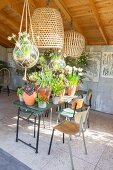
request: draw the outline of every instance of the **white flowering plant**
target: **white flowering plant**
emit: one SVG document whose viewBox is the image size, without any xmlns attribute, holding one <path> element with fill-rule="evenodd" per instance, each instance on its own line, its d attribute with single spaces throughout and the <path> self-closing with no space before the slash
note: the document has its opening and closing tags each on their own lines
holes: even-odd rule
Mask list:
<svg viewBox="0 0 113 170">
<path fill-rule="evenodd" d="M 74 67 L 69 66 L 67 70 L 67 65 L 66 67 L 66 77 L 68 81 L 68 86 L 77 85 L 81 82 L 82 82 L 83 74 L 83 69 L 82 68 L 78 68 L 74 66 Z M 67 71 L 68 69 L 68 73 Z"/>
<path fill-rule="evenodd" d="M 12 40 L 15 41 L 15 47 L 13 51 L 13 55 L 14 59 L 17 63 L 18 64 L 21 66 L 26 67 L 33 67 L 35 64 L 38 58 L 38 53 L 39 53 L 30 38 L 29 34 L 26 32 L 19 32 L 18 35 L 12 34 L 12 36 L 8 36 L 8 40 Z"/>
</svg>

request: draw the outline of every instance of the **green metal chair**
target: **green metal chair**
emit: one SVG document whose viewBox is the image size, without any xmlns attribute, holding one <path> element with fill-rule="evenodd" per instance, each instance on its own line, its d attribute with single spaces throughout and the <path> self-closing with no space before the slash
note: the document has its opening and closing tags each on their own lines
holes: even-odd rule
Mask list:
<svg viewBox="0 0 113 170">
<path fill-rule="evenodd" d="M 89 115 L 89 111 L 90 107 L 87 107 L 89 108 L 85 111 L 79 112 L 78 113 L 74 115 L 74 122 L 66 120 L 62 122 L 54 127 L 53 128 L 52 134 L 49 147 L 48 154 L 49 156 L 50 154 L 51 149 L 54 133 L 54 131 L 57 130 L 61 132 L 62 134 L 63 132 L 63 144 L 64 142 L 64 134 L 70 135 L 69 136 L 68 143 L 70 156 L 72 168 L 72 170 L 74 170 L 74 166 L 73 162 L 72 153 L 70 142 L 70 136 L 72 135 L 81 136 L 81 134 L 82 134 L 84 146 L 85 152 L 85 154 L 87 154 L 87 150 L 85 141 L 84 132 L 86 131 L 87 125 L 87 120 Z"/>
<path fill-rule="evenodd" d="M 71 119 L 75 117 L 74 116 L 77 112 L 78 110 L 82 110 L 82 107 L 84 103 L 84 98 L 80 99 L 73 99 L 72 101 L 72 105 L 71 103 L 72 107 L 73 108 L 66 108 L 58 112 L 58 118 L 57 123 L 61 114 L 63 116 L 67 119 Z"/>
</svg>

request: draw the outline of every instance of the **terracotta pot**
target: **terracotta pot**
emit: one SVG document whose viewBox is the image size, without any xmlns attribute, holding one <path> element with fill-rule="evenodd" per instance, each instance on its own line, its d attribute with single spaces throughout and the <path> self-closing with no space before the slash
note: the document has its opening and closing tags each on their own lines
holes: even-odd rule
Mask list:
<svg viewBox="0 0 113 170">
<path fill-rule="evenodd" d="M 76 91 L 76 86 L 72 85 L 74 86 L 69 86 L 67 89 L 67 94 L 70 96 L 74 96 Z"/>
<path fill-rule="evenodd" d="M 46 96 L 48 100 L 49 100 L 51 93 L 51 89 L 47 87 L 40 87 L 38 90 L 38 94 L 40 94 L 42 96 Z"/>
<path fill-rule="evenodd" d="M 56 96 L 52 98 L 53 102 L 53 104 L 59 104 L 61 96 L 60 98 L 60 96 Z"/>
<path fill-rule="evenodd" d="M 43 104 L 38 104 L 38 107 L 41 108 L 46 108 L 47 104 L 45 101 Z"/>
<path fill-rule="evenodd" d="M 26 105 L 32 106 L 35 102 L 37 95 L 36 91 L 35 93 L 34 91 L 32 95 L 28 95 L 28 94 L 24 92 L 23 95 L 23 99 Z"/>
<path fill-rule="evenodd" d="M 62 90 L 61 94 L 60 92 L 60 97 L 63 97 L 65 94 L 65 88 L 64 90 Z"/>
</svg>

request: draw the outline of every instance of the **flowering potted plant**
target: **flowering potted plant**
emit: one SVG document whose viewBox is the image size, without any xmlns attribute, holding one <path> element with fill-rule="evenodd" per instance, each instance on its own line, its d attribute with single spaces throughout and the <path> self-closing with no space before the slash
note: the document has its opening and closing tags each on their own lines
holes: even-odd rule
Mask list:
<svg viewBox="0 0 113 170">
<path fill-rule="evenodd" d="M 58 104 L 60 100 L 62 91 L 65 89 L 65 85 L 63 81 L 59 78 L 58 77 L 54 77 L 51 88 L 52 90 L 53 99 L 52 97 L 53 101 L 53 103 L 56 104 Z"/>
<path fill-rule="evenodd" d="M 23 95 L 22 97 L 23 93 L 23 89 L 22 88 L 18 88 L 17 90 L 17 94 L 19 97 L 20 102 L 23 102 Z"/>
<path fill-rule="evenodd" d="M 67 73 L 66 77 L 68 81 L 68 83 L 67 92 L 69 96 L 73 96 L 74 95 L 76 91 L 76 87 L 77 87 L 81 80 L 82 73 L 83 69 L 81 68 L 72 67 L 72 69 L 70 69 Z"/>
<path fill-rule="evenodd" d="M 29 34 L 26 32 L 19 32 L 18 35 L 12 34 L 12 36 L 8 36 L 8 40 L 14 40 L 15 42 L 15 47 L 13 51 L 13 57 L 17 64 L 23 67 L 33 67 L 36 63 L 38 59 L 39 54 L 38 50 L 33 44 L 29 37 Z"/>
<path fill-rule="evenodd" d="M 23 99 L 26 105 L 30 105 L 30 106 L 34 104 L 37 96 L 37 94 L 35 90 L 35 88 L 33 84 L 29 82 L 27 82 L 25 86 L 23 88 Z"/>
<path fill-rule="evenodd" d="M 38 102 L 38 107 L 41 108 L 46 108 L 47 102 L 48 102 L 48 98 L 44 95 L 41 95 L 39 93 L 36 99 L 36 102 Z"/>
</svg>

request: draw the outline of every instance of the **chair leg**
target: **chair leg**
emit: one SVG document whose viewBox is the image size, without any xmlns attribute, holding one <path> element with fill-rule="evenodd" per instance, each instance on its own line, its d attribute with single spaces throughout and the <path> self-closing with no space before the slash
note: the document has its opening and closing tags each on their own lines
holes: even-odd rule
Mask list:
<svg viewBox="0 0 113 170">
<path fill-rule="evenodd" d="M 89 129 L 89 117 L 87 120 L 87 125 Z"/>
<path fill-rule="evenodd" d="M 68 144 L 69 150 L 71 162 L 72 170 L 74 170 L 74 166 L 73 162 L 72 153 L 70 142 L 70 137 L 69 135 Z"/>
<path fill-rule="evenodd" d="M 87 156 L 87 150 L 85 141 L 84 132 L 82 132 L 83 137 L 83 141 L 84 145 L 85 153 Z"/>
<path fill-rule="evenodd" d="M 64 143 L 64 132 L 63 134 L 63 145 Z"/>
<path fill-rule="evenodd" d="M 43 123 L 44 129 L 45 127 L 44 115 L 42 115 Z"/>
<path fill-rule="evenodd" d="M 50 155 L 51 148 L 53 139 L 54 134 L 54 130 L 53 128 L 51 139 L 48 152 L 48 155 Z"/>
<path fill-rule="evenodd" d="M 9 86 L 7 86 L 7 89 L 8 97 L 10 93 Z"/>
<path fill-rule="evenodd" d="M 35 139 L 36 129 L 36 117 L 34 117 L 34 137 Z"/>
</svg>

